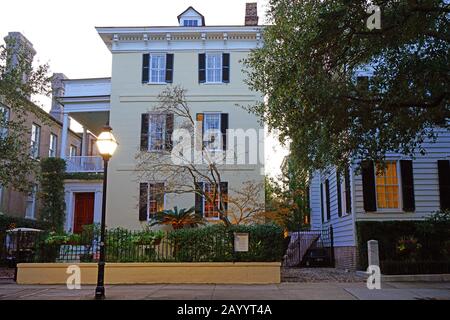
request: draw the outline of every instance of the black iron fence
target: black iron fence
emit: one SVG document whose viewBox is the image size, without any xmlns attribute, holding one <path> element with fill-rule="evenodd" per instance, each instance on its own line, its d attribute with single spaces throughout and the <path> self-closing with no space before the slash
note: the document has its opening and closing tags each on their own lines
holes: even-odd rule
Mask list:
<svg viewBox="0 0 450 320">
<path fill-rule="evenodd" d="M 233 232 L 227 231 L 223 228 L 208 227 L 190 231 L 190 229 L 173 231 L 132 231 L 119 228 L 106 231 L 105 241 L 106 257 L 106 262 L 163 262 L 240 261 L 280 261 L 282 253 L 282 236 L 277 233 L 261 233 L 250 229 L 249 252 L 233 252 Z M 5 232 L 2 248 L 2 261 L 10 266 L 23 262 L 97 262 L 100 254 L 99 242 L 100 238 L 98 233 L 91 230 L 80 234 L 66 235 L 57 235 L 46 232 L 33 232 L 25 231 Z"/>
</svg>

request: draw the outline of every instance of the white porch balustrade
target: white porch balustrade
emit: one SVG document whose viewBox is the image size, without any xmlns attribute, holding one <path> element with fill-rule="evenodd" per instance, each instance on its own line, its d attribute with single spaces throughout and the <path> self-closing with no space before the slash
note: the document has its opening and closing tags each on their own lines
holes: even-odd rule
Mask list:
<svg viewBox="0 0 450 320">
<path fill-rule="evenodd" d="M 70 173 L 79 172 L 103 172 L 103 161 L 102 157 L 98 156 L 72 156 L 66 158 L 66 171 Z"/>
</svg>

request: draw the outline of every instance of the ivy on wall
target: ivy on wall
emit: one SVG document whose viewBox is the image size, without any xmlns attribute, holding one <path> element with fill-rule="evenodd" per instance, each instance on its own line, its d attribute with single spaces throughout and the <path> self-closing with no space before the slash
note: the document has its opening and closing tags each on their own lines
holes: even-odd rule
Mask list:
<svg viewBox="0 0 450 320">
<path fill-rule="evenodd" d="M 58 158 L 46 158 L 41 160 L 41 167 L 40 184 L 41 186 L 39 196 L 42 202 L 42 206 L 41 210 L 40 219 L 49 224 L 51 229 L 57 232 L 63 232 L 64 228 L 65 216 L 64 182 L 66 166 L 65 160 Z"/>
</svg>

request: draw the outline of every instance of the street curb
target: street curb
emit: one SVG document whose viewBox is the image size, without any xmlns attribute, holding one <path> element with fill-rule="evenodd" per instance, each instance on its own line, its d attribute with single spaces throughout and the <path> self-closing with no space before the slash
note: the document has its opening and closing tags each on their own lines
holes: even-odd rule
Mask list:
<svg viewBox="0 0 450 320">
<path fill-rule="evenodd" d="M 413 275 L 381 275 L 381 281 L 386 282 L 450 282 L 450 274 L 415 274 Z M 364 271 L 356 271 L 356 275 L 368 277 L 370 275 Z"/>
</svg>

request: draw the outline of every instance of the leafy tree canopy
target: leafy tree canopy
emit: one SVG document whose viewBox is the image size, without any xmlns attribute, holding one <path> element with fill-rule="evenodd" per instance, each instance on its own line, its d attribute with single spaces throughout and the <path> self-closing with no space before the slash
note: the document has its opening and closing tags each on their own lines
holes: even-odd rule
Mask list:
<svg viewBox="0 0 450 320">
<path fill-rule="evenodd" d="M 425 138 L 435 139 L 440 130 L 449 130 L 449 44 L 448 1 L 430 0 L 380 0 L 375 3 L 381 8 L 381 29 L 369 30 L 366 22 L 372 13 L 367 13 L 368 1 L 331 0 L 327 1 L 299 0 L 270 0 L 268 14 L 270 25 L 264 28 L 264 46 L 253 51 L 245 62 L 250 87 L 263 93 L 267 100 L 250 108 L 273 128 L 279 129 L 281 139 L 290 138 L 295 144 L 292 149 L 303 168 L 312 169 L 323 169 L 330 165 L 337 165 L 342 168 L 350 159 L 365 158 L 382 161 L 387 151 L 406 153 L 424 152 L 422 146 Z M 367 78 L 358 78 L 358 74 L 371 75 Z"/>
<path fill-rule="evenodd" d="M 43 123 L 48 123 L 48 114 L 31 101 L 31 97 L 38 95 L 48 95 L 50 88 L 50 78 L 48 74 L 48 64 L 40 65 L 33 67 L 32 62 L 33 55 L 30 48 L 17 42 L 13 39 L 7 38 L 5 44 L 0 46 L 0 185 L 7 187 L 12 187 L 20 191 L 30 191 L 32 184 L 31 179 L 32 175 L 38 172 L 39 166 L 37 161 L 30 157 L 30 151 L 29 142 L 30 130 L 25 121 L 28 114 L 33 114 Z"/>
</svg>

